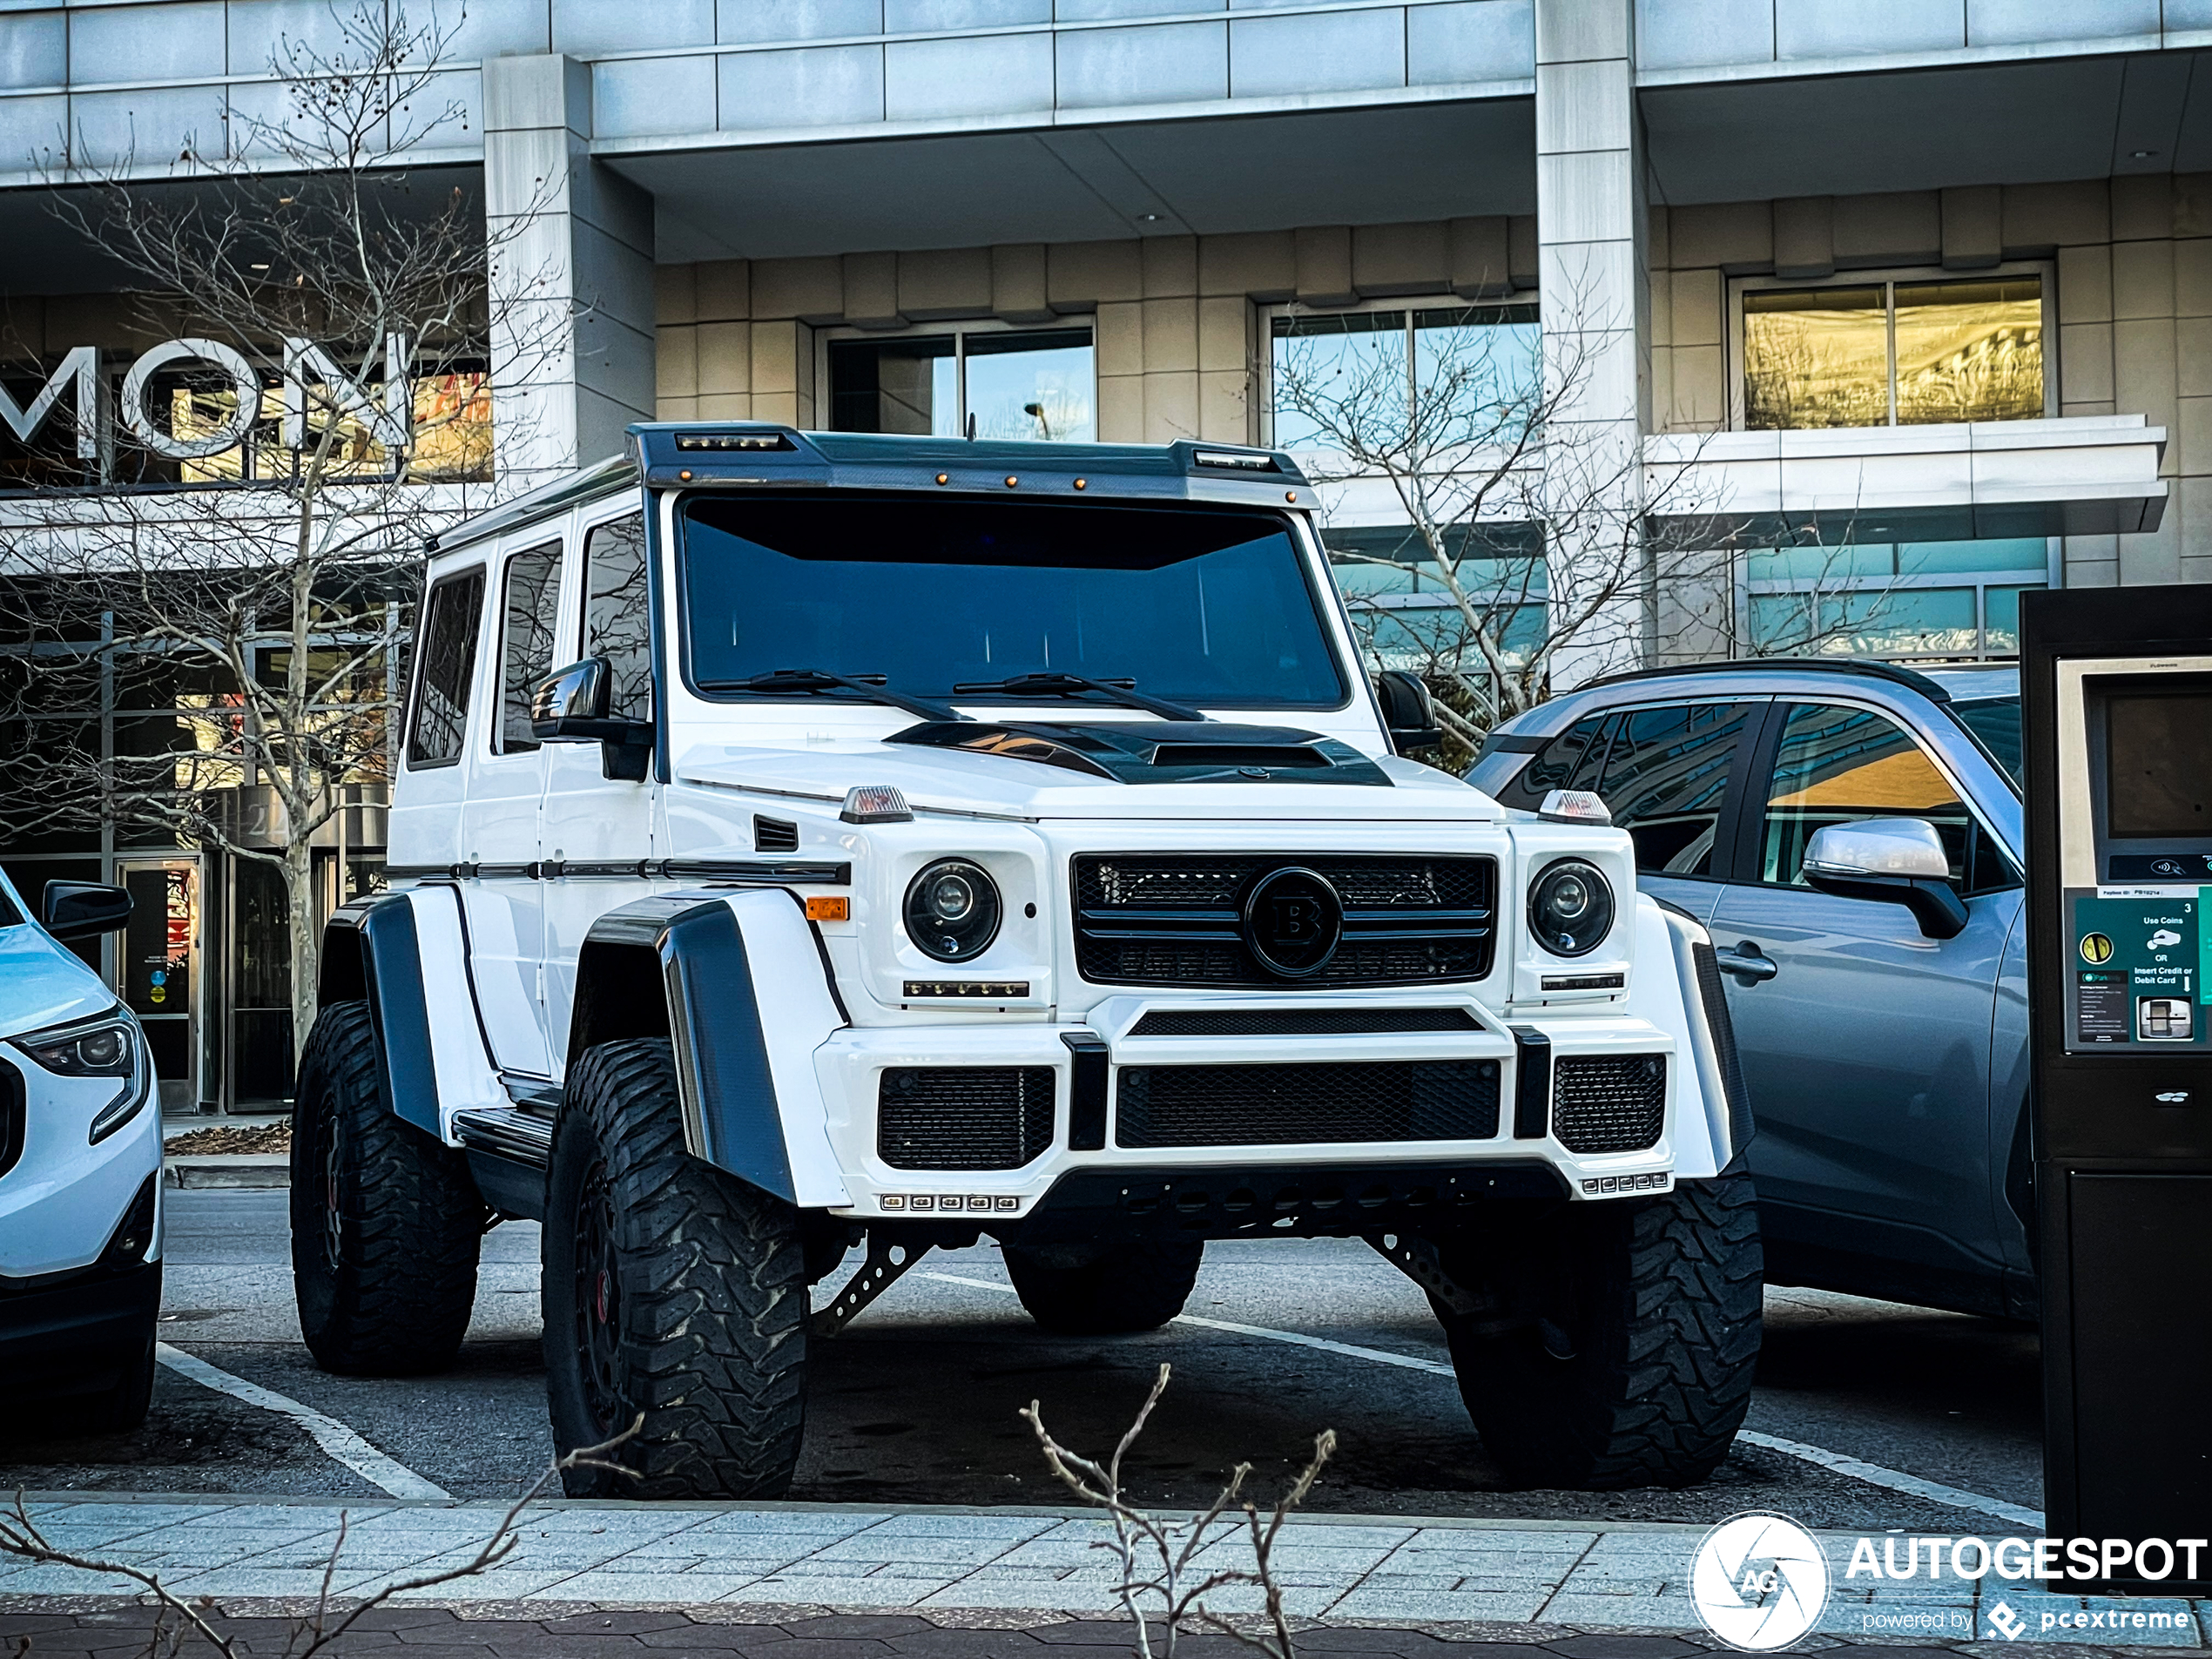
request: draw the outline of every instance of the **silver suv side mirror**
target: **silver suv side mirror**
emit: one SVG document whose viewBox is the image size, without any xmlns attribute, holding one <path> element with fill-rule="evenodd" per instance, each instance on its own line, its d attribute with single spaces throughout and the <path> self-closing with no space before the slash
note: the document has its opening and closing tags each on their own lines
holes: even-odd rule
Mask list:
<svg viewBox="0 0 2212 1659">
<path fill-rule="evenodd" d="M 1902 904 L 1911 911 L 1925 936 L 1939 941 L 1958 936 L 1969 920 L 1965 905 L 1949 883 L 1949 863 L 1939 834 L 1932 824 L 1917 817 L 1859 820 L 1826 826 L 1813 833 L 1801 864 L 1807 884 L 1830 895 Z"/>
</svg>

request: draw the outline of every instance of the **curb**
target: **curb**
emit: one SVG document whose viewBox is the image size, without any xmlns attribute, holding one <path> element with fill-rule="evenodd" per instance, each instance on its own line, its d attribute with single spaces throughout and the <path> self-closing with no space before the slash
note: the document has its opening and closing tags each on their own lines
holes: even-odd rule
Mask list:
<svg viewBox="0 0 2212 1659">
<path fill-rule="evenodd" d="M 182 1189 L 287 1189 L 289 1185 L 289 1156 L 282 1153 L 248 1153 L 241 1154 L 203 1154 L 165 1158 L 163 1175 L 165 1185 Z"/>
</svg>

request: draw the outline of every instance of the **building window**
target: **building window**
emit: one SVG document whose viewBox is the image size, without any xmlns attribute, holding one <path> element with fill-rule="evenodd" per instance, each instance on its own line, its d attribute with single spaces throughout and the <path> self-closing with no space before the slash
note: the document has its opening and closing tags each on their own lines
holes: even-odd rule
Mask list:
<svg viewBox="0 0 2212 1659">
<path fill-rule="evenodd" d="M 1807 652 L 1953 660 L 2011 657 L 2018 655 L 2020 594 L 2051 585 L 2051 543 L 2042 537 L 1933 543 L 1864 543 L 1752 550 L 1746 564 L 1745 635 L 1754 655 Z"/>
<path fill-rule="evenodd" d="M 934 334 L 834 339 L 827 346 L 832 430 L 1005 440 L 1091 442 L 1096 440 L 1093 332 L 1086 326 L 1040 330 L 965 329 Z"/>
<path fill-rule="evenodd" d="M 1354 432 L 1366 435 L 1363 447 L 1386 447 L 1393 435 L 1426 430 L 1440 437 L 1448 424 L 1472 435 L 1514 428 L 1540 383 L 1541 336 L 1536 305 L 1472 305 L 1451 304 L 1328 313 L 1289 310 L 1271 318 L 1271 445 L 1292 451 L 1342 451 Z"/>
<path fill-rule="evenodd" d="M 1741 291 L 1742 425 L 1750 429 L 1865 427 L 2041 418 L 2048 409 L 2044 343 L 2044 279 L 2040 273 L 2020 273 L 1965 280 L 1886 280 L 1812 287 L 1747 287 Z"/>
</svg>

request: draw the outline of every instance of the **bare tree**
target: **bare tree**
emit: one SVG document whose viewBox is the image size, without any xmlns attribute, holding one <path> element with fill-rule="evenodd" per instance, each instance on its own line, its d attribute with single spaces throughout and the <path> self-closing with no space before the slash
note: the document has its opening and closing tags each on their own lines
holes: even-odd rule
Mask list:
<svg viewBox="0 0 2212 1659">
<path fill-rule="evenodd" d="M 1533 314 L 1521 327 L 1469 320 L 1417 331 L 1415 352 L 1354 350 L 1327 333 L 1292 333 L 1273 364 L 1276 442 L 1297 448 L 1339 522 L 1331 541 L 1364 647 L 1376 664 L 1420 671 L 1438 694 L 1447 767 L 1462 771 L 1487 729 L 1544 701 L 1565 653 L 1646 658 L 1741 650 L 1737 600 L 1743 550 L 1713 528 L 1726 503 L 1700 496 L 1699 435 L 1682 464 L 1649 469 L 1638 446 L 1582 416 L 1605 327 L 1588 321 L 1572 294 L 1562 297 L 1540 362 Z M 1767 652 L 1818 649 L 1841 619 L 1816 604 L 1806 610 L 1814 624 L 1766 642 Z M 1345 517 L 1397 523 L 1394 545 L 1342 530 Z M 1361 571 L 1389 571 L 1379 584 Z"/>
<path fill-rule="evenodd" d="M 0 829 L 22 833 L 98 825 L 221 849 L 280 869 L 288 900 L 293 1041 L 304 1046 L 314 1012 L 319 936 L 313 852 L 354 788 L 386 782 L 402 644 L 423 540 L 492 497 L 490 387 L 552 349 L 550 341 L 489 326 L 488 272 L 520 255 L 534 212 L 487 226 L 479 201 L 414 169 L 415 159 L 459 141 L 468 111 L 442 94 L 439 66 L 452 30 L 409 22 L 401 5 L 354 0 L 325 47 L 280 39 L 269 62 L 284 103 L 267 116 L 233 107 L 219 142 L 184 134 L 159 180 L 141 154 L 93 172 L 47 158 L 52 202 L 63 226 L 123 272 L 142 332 L 176 343 L 146 353 L 122 381 L 113 441 L 98 408 L 112 388 L 81 396 L 74 452 L 48 455 L 37 487 L 0 502 L 0 529 L 9 549 L 4 624 L 25 661 L 0 693 L 0 716 L 24 740 Z M 146 684 L 178 711 L 174 741 L 118 753 L 91 728 L 32 718 L 51 705 L 51 674 L 70 660 L 95 661 L 111 689 Z"/>
<path fill-rule="evenodd" d="M 1111 1454 L 1103 1464 L 1063 1447 L 1045 1428 L 1036 1400 L 1019 1413 L 1031 1424 L 1051 1471 L 1084 1501 L 1105 1510 L 1113 1527 L 1113 1541 L 1101 1545 L 1114 1555 L 1118 1573 L 1117 1592 L 1132 1622 L 1138 1659 L 1156 1659 L 1153 1614 L 1158 1617 L 1157 1659 L 1174 1659 L 1178 1635 L 1186 1620 L 1225 1633 L 1270 1659 L 1295 1659 L 1293 1636 L 1272 1564 L 1272 1549 L 1289 1513 L 1303 1502 L 1336 1448 L 1332 1429 L 1316 1436 L 1312 1457 L 1265 1516 L 1241 1491 L 1252 1465 L 1239 1462 L 1210 1507 L 1188 1521 L 1165 1521 L 1135 1507 L 1123 1494 L 1121 1466 L 1168 1386 L 1171 1368 L 1163 1363 L 1146 1399 Z M 1206 1608 L 1204 1596 L 1231 1586 L 1260 1591 L 1264 1626 L 1257 1633 Z M 1210 1547 L 1236 1536 L 1240 1519 L 1252 1552 L 1252 1568 L 1205 1568 L 1200 1561 Z"/>
</svg>

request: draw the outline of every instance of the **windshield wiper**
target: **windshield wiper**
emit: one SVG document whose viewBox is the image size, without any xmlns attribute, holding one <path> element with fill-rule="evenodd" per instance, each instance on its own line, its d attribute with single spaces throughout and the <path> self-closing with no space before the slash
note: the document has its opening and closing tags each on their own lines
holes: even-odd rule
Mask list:
<svg viewBox="0 0 2212 1659">
<path fill-rule="evenodd" d="M 1018 697 L 1038 696 L 1073 697 L 1085 691 L 1094 692 L 1123 706 L 1145 711 L 1175 721 L 1204 721 L 1208 717 L 1186 705 L 1137 693 L 1132 679 L 1102 680 L 1055 671 L 1048 671 L 1014 676 L 1000 681 L 956 684 L 953 688 L 954 695 L 1001 694 Z"/>
<path fill-rule="evenodd" d="M 931 721 L 963 721 L 970 718 L 947 705 L 886 689 L 888 677 L 880 674 L 846 676 L 809 668 L 781 669 L 741 679 L 712 680 L 698 683 L 700 691 L 745 691 L 765 695 L 806 694 L 842 689 L 859 692 L 868 700 L 894 707 Z"/>
</svg>

